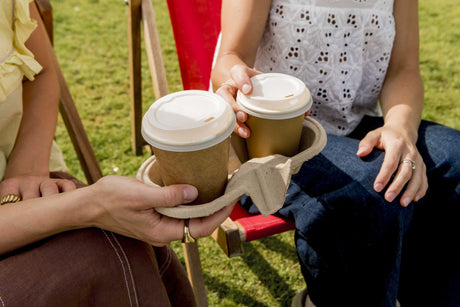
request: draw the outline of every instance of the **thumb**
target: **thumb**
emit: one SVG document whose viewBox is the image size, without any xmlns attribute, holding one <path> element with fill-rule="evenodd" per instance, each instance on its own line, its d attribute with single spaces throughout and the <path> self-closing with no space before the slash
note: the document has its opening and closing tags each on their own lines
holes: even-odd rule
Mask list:
<svg viewBox="0 0 460 307">
<path fill-rule="evenodd" d="M 194 186 L 183 184 L 179 184 L 175 185 L 167 186 L 156 189 L 155 198 L 154 196 L 152 200 L 154 201 L 153 207 L 173 207 L 181 204 L 188 203 L 196 199 L 198 195 L 198 191 Z"/>
<path fill-rule="evenodd" d="M 247 95 L 251 93 L 253 88 L 250 78 L 258 73 L 244 65 L 240 64 L 237 64 L 231 68 L 230 73 L 232 79 L 236 84 L 237 88 L 241 90 L 243 94 Z"/>
<path fill-rule="evenodd" d="M 364 157 L 368 155 L 373 149 L 375 147 L 376 147 L 380 138 L 380 135 L 374 131 L 371 131 L 361 140 L 359 144 L 357 153 L 356 154 L 360 157 Z"/>
</svg>

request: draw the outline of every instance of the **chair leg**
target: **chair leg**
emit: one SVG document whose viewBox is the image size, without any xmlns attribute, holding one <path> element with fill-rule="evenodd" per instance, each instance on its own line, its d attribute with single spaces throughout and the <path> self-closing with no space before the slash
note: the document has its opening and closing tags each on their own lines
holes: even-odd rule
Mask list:
<svg viewBox="0 0 460 307">
<path fill-rule="evenodd" d="M 130 83 L 131 113 L 132 148 L 136 155 L 142 155 L 144 142 L 141 133 L 142 107 L 141 65 L 141 0 L 129 0 L 127 3 L 128 29 L 129 59 Z"/>
<path fill-rule="evenodd" d="M 244 232 L 238 224 L 234 222 L 229 218 L 228 218 L 213 232 L 212 236 L 229 258 L 230 257 L 237 257 L 243 255 L 244 253 L 242 245 L 243 240 L 241 238 Z"/>
<path fill-rule="evenodd" d="M 196 302 L 198 307 L 208 307 L 207 293 L 204 281 L 203 273 L 200 260 L 198 246 L 196 242 L 192 243 L 182 243 L 184 252 L 186 265 L 189 279 L 191 283 L 194 293 Z"/>
</svg>

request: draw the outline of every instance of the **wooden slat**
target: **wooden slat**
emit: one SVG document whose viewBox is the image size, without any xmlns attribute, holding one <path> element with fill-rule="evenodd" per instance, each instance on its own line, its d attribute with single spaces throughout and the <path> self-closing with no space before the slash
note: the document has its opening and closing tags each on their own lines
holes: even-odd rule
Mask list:
<svg viewBox="0 0 460 307">
<path fill-rule="evenodd" d="M 182 243 L 188 274 L 189 279 L 191 283 L 194 293 L 197 307 L 207 307 L 208 305 L 207 294 L 205 286 L 204 280 L 199 253 L 198 246 L 196 242 L 192 243 Z"/>
<path fill-rule="evenodd" d="M 60 112 L 75 150 L 88 184 L 94 183 L 102 177 L 102 172 L 100 168 L 96 157 L 90 143 L 69 90 L 60 68 L 58 66 L 57 71 L 60 89 L 60 104 L 59 106 Z M 57 58 L 54 62 L 57 63 Z"/>
<path fill-rule="evenodd" d="M 151 0 L 142 0 L 142 16 L 144 33 L 144 37 L 148 59 L 155 95 L 157 99 L 169 93 L 164 63 L 162 55 L 160 42 L 157 28 L 153 6 Z"/>
<path fill-rule="evenodd" d="M 132 143 L 133 150 L 136 155 L 142 155 L 143 147 L 145 143 L 141 135 L 142 105 L 142 97 L 141 54 L 141 0 L 129 0 L 127 4 L 128 30 L 129 60 L 130 88 L 131 110 L 131 121 Z"/>
<path fill-rule="evenodd" d="M 35 3 L 37 7 L 39 13 L 43 21 L 46 31 L 51 42 L 52 45 L 54 41 L 53 30 L 53 20 L 52 7 L 49 1 L 47 0 L 35 0 Z"/>
</svg>

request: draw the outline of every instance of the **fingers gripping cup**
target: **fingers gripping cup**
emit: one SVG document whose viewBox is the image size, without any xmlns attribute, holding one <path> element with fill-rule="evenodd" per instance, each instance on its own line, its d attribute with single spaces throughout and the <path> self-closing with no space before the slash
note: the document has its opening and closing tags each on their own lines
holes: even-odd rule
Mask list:
<svg viewBox="0 0 460 307">
<path fill-rule="evenodd" d="M 249 95 L 244 95 L 240 90 L 237 95 L 237 102 L 240 108 L 249 115 L 246 123 L 251 131 L 251 135 L 246 141 L 248 155 L 250 159 L 258 157 L 262 157 L 274 154 L 280 154 L 288 157 L 295 155 L 298 151 L 301 135 L 304 115 L 310 108 L 312 103 L 312 99 L 309 91 L 301 80 L 288 75 L 275 73 L 258 74 L 250 79 L 253 85 L 253 92 Z"/>
<path fill-rule="evenodd" d="M 219 197 L 224 193 L 228 178 L 229 139 L 236 122 L 234 113 L 230 106 L 218 95 L 206 91 L 194 90 L 175 92 L 161 98 L 151 105 L 143 118 L 141 131 L 144 138 L 152 147 L 159 167 L 163 184 L 168 185 L 186 183 L 195 186 L 199 192 L 199 196 L 192 204 L 201 204 L 209 202 Z"/>
</svg>

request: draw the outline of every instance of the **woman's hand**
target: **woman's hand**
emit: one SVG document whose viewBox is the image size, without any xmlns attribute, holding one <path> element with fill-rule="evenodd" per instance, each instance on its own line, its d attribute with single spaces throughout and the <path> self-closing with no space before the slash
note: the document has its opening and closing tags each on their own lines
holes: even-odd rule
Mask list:
<svg viewBox="0 0 460 307">
<path fill-rule="evenodd" d="M 216 93 L 223 97 L 231 106 L 235 113 L 237 121 L 234 130 L 234 132 L 243 138 L 249 138 L 251 133 L 249 127 L 245 123 L 248 117 L 247 113 L 240 109 L 236 101 L 237 93 L 239 89 L 243 94 L 247 95 L 252 92 L 253 88 L 250 78 L 261 73 L 261 72 L 251 69 L 246 66 L 241 64 L 237 64 L 232 67 L 230 71 L 231 78 L 221 84 Z M 310 110 L 308 110 L 305 115 L 310 115 Z"/>
<path fill-rule="evenodd" d="M 52 179 L 47 176 L 24 175 L 22 176 L 10 177 L 0 183 L 0 198 L 6 195 L 11 194 L 18 195 L 24 200 L 51 195 L 74 190 L 76 187 L 72 181 L 65 179 Z"/>
<path fill-rule="evenodd" d="M 239 64 L 232 67 L 230 71 L 231 77 L 232 78 L 221 84 L 216 93 L 223 97 L 231 106 L 235 113 L 237 121 L 234 130 L 234 132 L 243 138 L 248 138 L 250 135 L 250 130 L 245 123 L 248 117 L 247 113 L 246 113 L 240 109 L 236 102 L 236 96 L 239 89 L 243 94 L 247 95 L 251 93 L 253 88 L 250 79 L 253 75 L 254 76 L 261 73 L 257 71 L 252 69 L 251 69 L 244 65 Z"/>
<path fill-rule="evenodd" d="M 144 241 L 156 246 L 166 245 L 172 241 L 182 239 L 184 234 L 184 220 L 172 218 L 160 214 L 153 208 L 160 207 L 172 207 L 193 201 L 197 197 L 198 193 L 195 187 L 183 184 L 164 187 L 155 187 L 149 186 L 135 179 L 116 176 L 109 176 L 103 178 L 89 188 L 92 196 L 89 200 L 95 205 L 95 214 L 92 219 L 91 225 Z M 195 238 L 205 237 L 210 235 L 228 216 L 231 212 L 233 204 L 208 217 L 191 219 L 189 225 L 191 235 Z"/>
<path fill-rule="evenodd" d="M 426 173 L 426 166 L 412 139 L 409 135 L 405 135 L 400 127 L 386 125 L 368 133 L 364 139 L 360 142 L 357 154 L 360 158 L 366 156 L 371 152 L 374 147 L 385 151 L 385 157 L 380 171 L 374 183 L 374 189 L 378 192 L 382 191 L 387 185 L 388 187 L 385 193 L 385 199 L 390 202 L 392 201 L 402 192 L 400 204 L 405 207 L 412 201 L 418 201 L 425 195 L 428 188 L 428 183 Z M 411 161 L 415 162 L 413 169 Z"/>
</svg>

